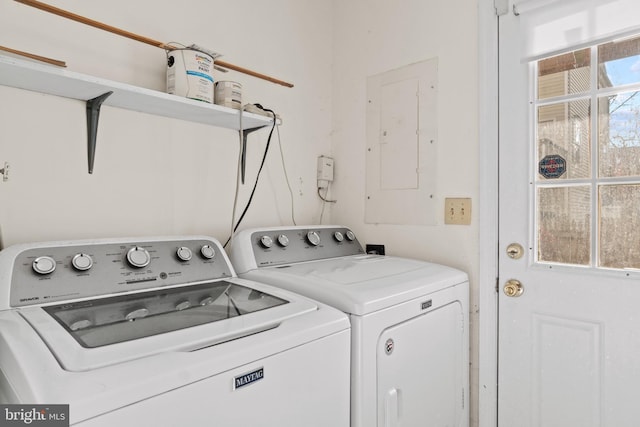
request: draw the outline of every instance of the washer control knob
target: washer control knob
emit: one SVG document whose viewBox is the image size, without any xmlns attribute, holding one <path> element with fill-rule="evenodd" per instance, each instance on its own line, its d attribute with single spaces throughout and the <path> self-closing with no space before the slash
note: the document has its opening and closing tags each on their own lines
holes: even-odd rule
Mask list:
<svg viewBox="0 0 640 427">
<path fill-rule="evenodd" d="M 126 257 L 129 264 L 133 267 L 137 268 L 141 268 L 145 267 L 150 264 L 151 257 L 148 251 L 144 248 L 137 246 L 135 246 L 128 250 Z"/>
<path fill-rule="evenodd" d="M 200 251 L 202 256 L 206 259 L 213 259 L 215 255 L 215 251 L 213 247 L 211 245 L 207 244 L 202 246 Z"/>
<path fill-rule="evenodd" d="M 285 247 L 289 245 L 289 239 L 285 234 L 281 234 L 277 237 L 277 241 L 280 246 Z"/>
<path fill-rule="evenodd" d="M 46 275 L 51 273 L 55 270 L 56 266 L 56 262 L 52 257 L 48 256 L 42 256 L 35 259 L 32 264 L 32 267 L 35 272 L 41 275 Z"/>
<path fill-rule="evenodd" d="M 342 232 L 338 231 L 337 230 L 334 234 L 334 239 L 338 242 L 343 242 L 344 240 L 344 236 Z"/>
<path fill-rule="evenodd" d="M 318 232 L 314 231 L 311 231 L 307 233 L 306 238 L 308 242 L 309 243 L 313 246 L 318 246 L 320 243 L 320 236 Z"/>
<path fill-rule="evenodd" d="M 87 254 L 83 253 L 78 253 L 73 257 L 71 262 L 74 269 L 78 271 L 86 271 L 92 268 L 93 264 L 93 260 L 91 256 Z"/>
<path fill-rule="evenodd" d="M 87 319 L 83 319 L 74 322 L 68 327 L 73 331 L 75 331 L 89 327 L 93 324 L 91 321 Z"/>
<path fill-rule="evenodd" d="M 201 306 L 205 306 L 213 304 L 215 300 L 213 297 L 209 296 L 208 296 L 204 298 L 199 302 Z"/>
<path fill-rule="evenodd" d="M 175 309 L 178 311 L 184 310 L 189 308 L 191 307 L 191 303 L 187 300 L 186 300 L 176 304 Z"/>
<path fill-rule="evenodd" d="M 125 319 L 129 321 L 133 321 L 139 318 L 141 318 L 145 317 L 149 314 L 149 310 L 146 308 L 142 307 L 134 310 L 125 315 Z"/>
<path fill-rule="evenodd" d="M 350 230 L 349 229 L 346 233 L 346 236 L 347 240 L 352 241 L 356 240 L 355 239 L 355 234 Z"/>
<path fill-rule="evenodd" d="M 182 261 L 188 261 L 192 259 L 192 253 L 191 249 L 188 248 L 183 246 L 184 247 L 179 247 L 176 252 L 177 257 Z"/>
<path fill-rule="evenodd" d="M 260 237 L 260 243 L 263 247 L 264 248 L 271 248 L 273 244 L 273 240 L 270 236 L 266 235 L 264 235 Z"/>
</svg>

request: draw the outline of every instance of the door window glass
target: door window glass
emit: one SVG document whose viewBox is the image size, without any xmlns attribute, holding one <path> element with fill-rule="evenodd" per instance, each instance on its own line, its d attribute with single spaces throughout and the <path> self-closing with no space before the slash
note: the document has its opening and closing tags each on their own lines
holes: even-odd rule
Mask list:
<svg viewBox="0 0 640 427">
<path fill-rule="evenodd" d="M 633 91 L 608 95 L 598 99 L 599 152 L 599 173 L 601 177 L 640 176 L 640 91 Z"/>
<path fill-rule="evenodd" d="M 630 39 L 607 43 L 541 60 L 536 62 L 535 137 L 535 204 L 537 262 L 554 263 L 613 269 L 640 269 L 640 36 Z"/>
<path fill-rule="evenodd" d="M 590 260 L 590 190 L 588 186 L 563 187 L 543 187 L 538 189 L 538 204 L 539 208 L 538 217 L 539 246 L 538 251 L 540 261 L 556 262 L 589 266 Z"/>
<path fill-rule="evenodd" d="M 590 91 L 591 50 L 588 48 L 545 59 L 538 62 L 538 99 L 544 99 L 569 94 L 574 94 Z"/>
<path fill-rule="evenodd" d="M 599 187 L 600 227 L 600 266 L 611 268 L 640 268 L 640 211 L 640 185 L 636 184 L 626 185 L 603 185 Z"/>
<path fill-rule="evenodd" d="M 590 103 L 588 98 L 569 102 L 560 102 L 538 107 L 538 158 L 549 160 L 542 163 L 544 168 L 539 178 L 543 180 L 564 180 L 574 178 L 588 178 L 590 174 Z M 564 161 L 564 166 L 556 165 L 565 169 L 550 174 L 548 168 L 553 166 L 553 158 Z"/>
<path fill-rule="evenodd" d="M 640 83 L 640 36 L 619 41 L 598 45 L 598 80 L 600 88 L 605 88 L 636 83 Z"/>
</svg>

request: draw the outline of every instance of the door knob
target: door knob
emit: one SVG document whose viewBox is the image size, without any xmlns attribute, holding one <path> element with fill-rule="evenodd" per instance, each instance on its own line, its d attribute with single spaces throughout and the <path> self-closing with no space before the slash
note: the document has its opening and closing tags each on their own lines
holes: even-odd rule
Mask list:
<svg viewBox="0 0 640 427">
<path fill-rule="evenodd" d="M 505 284 L 503 291 L 507 297 L 518 297 L 522 295 L 524 291 L 524 288 L 520 281 L 513 279 L 509 279 Z"/>
</svg>

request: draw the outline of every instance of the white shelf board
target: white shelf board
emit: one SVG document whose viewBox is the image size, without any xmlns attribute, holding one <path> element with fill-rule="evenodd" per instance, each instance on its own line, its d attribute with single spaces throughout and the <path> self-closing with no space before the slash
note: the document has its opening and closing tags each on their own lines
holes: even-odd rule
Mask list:
<svg viewBox="0 0 640 427">
<path fill-rule="evenodd" d="M 0 55 L 0 85 L 8 86 L 48 94 L 84 101 L 92 99 L 110 91 L 114 92 L 101 104 L 145 113 L 238 130 L 240 126 L 238 110 L 193 100 L 157 91 L 77 73 L 61 68 L 2 55 Z M 271 125 L 272 119 L 261 115 L 245 112 L 242 117 L 242 128 L 248 129 Z"/>
</svg>

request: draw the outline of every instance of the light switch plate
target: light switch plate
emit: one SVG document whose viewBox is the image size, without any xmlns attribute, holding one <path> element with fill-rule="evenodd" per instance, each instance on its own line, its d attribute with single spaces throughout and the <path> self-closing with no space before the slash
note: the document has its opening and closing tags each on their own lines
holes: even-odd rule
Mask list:
<svg viewBox="0 0 640 427">
<path fill-rule="evenodd" d="M 471 198 L 445 198 L 445 224 L 466 225 L 470 225 L 471 221 Z"/>
</svg>

